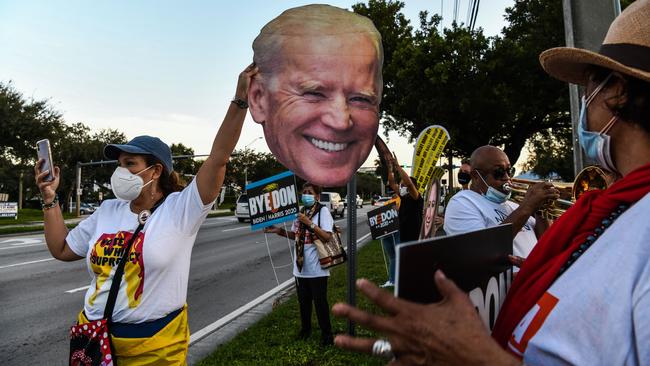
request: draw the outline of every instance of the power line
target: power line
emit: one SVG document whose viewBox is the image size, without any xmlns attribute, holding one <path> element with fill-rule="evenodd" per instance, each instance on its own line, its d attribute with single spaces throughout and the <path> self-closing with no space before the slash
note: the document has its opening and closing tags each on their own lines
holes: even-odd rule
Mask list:
<svg viewBox="0 0 650 366">
<path fill-rule="evenodd" d="M 478 13 L 480 2 L 480 0 L 476 0 L 474 3 L 475 6 L 474 7 L 472 13 L 472 18 L 471 20 L 469 29 L 472 30 L 474 29 Z"/>
<path fill-rule="evenodd" d="M 469 0 L 467 8 L 467 12 L 465 24 L 466 25 L 469 27 L 470 22 L 471 18 L 471 14 L 473 7 L 474 0 Z"/>
</svg>

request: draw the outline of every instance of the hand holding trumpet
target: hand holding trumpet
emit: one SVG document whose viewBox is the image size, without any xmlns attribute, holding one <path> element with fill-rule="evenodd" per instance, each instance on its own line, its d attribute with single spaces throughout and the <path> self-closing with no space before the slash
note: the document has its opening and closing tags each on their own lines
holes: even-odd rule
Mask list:
<svg viewBox="0 0 650 366">
<path fill-rule="evenodd" d="M 531 216 L 537 211 L 541 209 L 550 202 L 552 202 L 560 197 L 560 192 L 551 182 L 539 182 L 529 186 L 520 205 L 520 207 L 525 209 Z"/>
</svg>

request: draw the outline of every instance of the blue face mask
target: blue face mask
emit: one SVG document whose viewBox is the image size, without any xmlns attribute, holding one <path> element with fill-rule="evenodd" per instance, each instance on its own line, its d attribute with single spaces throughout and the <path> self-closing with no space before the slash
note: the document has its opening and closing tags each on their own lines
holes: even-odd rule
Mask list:
<svg viewBox="0 0 650 366">
<path fill-rule="evenodd" d="M 587 131 L 587 112 L 589 104 L 602 89 L 611 76 L 611 73 L 592 93 L 587 99 L 583 95 L 581 106 L 578 128 L 579 143 L 588 158 L 607 170 L 613 172 L 617 172 L 616 168 L 613 163 L 611 156 L 610 141 L 610 136 L 606 134 L 618 119 L 617 116 L 613 116 L 600 132 Z"/>
<path fill-rule="evenodd" d="M 488 185 L 480 173 L 477 170 L 477 174 L 488 188 L 484 195 L 485 198 L 490 201 L 497 204 L 502 204 L 506 202 L 510 197 L 512 193 L 504 193 Z"/>
<path fill-rule="evenodd" d="M 315 198 L 314 195 L 308 194 L 302 194 L 301 199 L 302 204 L 307 207 L 309 207 L 313 206 L 315 202 Z"/>
</svg>

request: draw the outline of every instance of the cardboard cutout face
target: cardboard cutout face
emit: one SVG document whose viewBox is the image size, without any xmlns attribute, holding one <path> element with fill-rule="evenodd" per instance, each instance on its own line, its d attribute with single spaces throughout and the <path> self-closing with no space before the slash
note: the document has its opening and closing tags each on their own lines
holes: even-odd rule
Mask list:
<svg viewBox="0 0 650 366">
<path fill-rule="evenodd" d="M 371 35 L 367 33 L 331 33 L 314 34 L 313 29 L 297 35 L 294 23 L 291 35 L 281 37 L 281 44 L 274 59 L 272 72 L 252 82 L 249 97 L 253 119 L 263 125 L 265 137 L 270 150 L 283 165 L 307 181 L 323 186 L 343 186 L 366 159 L 373 146 L 377 133 L 379 121 L 379 104 L 381 97 L 381 55 Z M 341 25 L 345 30 L 350 25 Z M 308 26 L 306 18 L 304 27 Z"/>
</svg>

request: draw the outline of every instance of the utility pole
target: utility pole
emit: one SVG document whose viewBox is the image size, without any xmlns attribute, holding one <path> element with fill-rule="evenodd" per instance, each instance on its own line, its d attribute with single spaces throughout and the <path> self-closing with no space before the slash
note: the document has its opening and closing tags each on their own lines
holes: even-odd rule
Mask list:
<svg viewBox="0 0 650 366">
<path fill-rule="evenodd" d="M 580 48 L 598 52 L 602 42 L 612 21 L 620 12 L 620 0 L 563 0 L 563 11 L 566 46 Z M 585 157 L 578 141 L 578 129 L 580 106 L 580 97 L 583 92 L 576 84 L 569 84 L 570 106 L 573 134 L 574 172 L 575 176 L 582 170 L 585 164 Z"/>
<path fill-rule="evenodd" d="M 76 169 L 76 188 L 75 192 L 76 196 L 76 210 L 75 215 L 76 217 L 80 217 L 80 208 L 81 186 L 81 182 L 82 164 L 79 162 L 77 162 Z"/>
<path fill-rule="evenodd" d="M 18 192 L 18 209 L 22 209 L 23 207 L 23 180 L 24 174 L 21 170 L 19 177 Z"/>
</svg>

